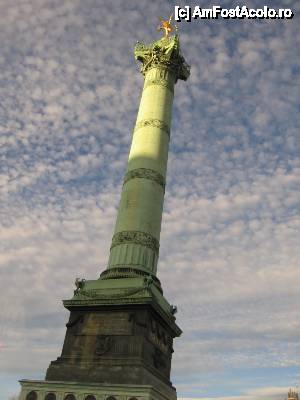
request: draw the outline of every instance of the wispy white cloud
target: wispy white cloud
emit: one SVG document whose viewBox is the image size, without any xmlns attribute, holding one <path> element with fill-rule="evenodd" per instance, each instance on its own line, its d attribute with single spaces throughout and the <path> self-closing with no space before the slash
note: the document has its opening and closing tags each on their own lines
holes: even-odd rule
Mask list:
<svg viewBox="0 0 300 400">
<path fill-rule="evenodd" d="M 209 397 L 213 389 L 225 387 L 224 398 L 238 392 L 243 394 L 234 398 L 254 400 L 259 397 L 282 397 L 288 386 L 294 384 L 295 373 L 285 372 L 300 365 L 298 330 L 299 232 L 300 228 L 299 207 L 299 82 L 300 60 L 297 52 L 300 42 L 298 2 L 289 1 L 296 15 L 292 21 L 198 21 L 180 25 L 183 52 L 192 69 L 190 80 L 176 85 L 168 176 L 161 242 L 159 273 L 167 298 L 179 306 L 178 321 L 185 334 L 176 340 L 173 367 L 174 382 L 180 396 Z M 25 377 L 43 373 L 50 361 L 58 356 L 64 333 L 64 325 L 67 315 L 59 300 L 71 296 L 73 282 L 77 276 L 96 278 L 106 265 L 127 157 L 142 84 L 132 53 L 134 41 L 152 41 L 158 15 L 170 15 L 173 3 L 113 2 L 45 1 L 30 0 L 16 4 L 4 0 L 1 8 L 0 103 L 0 192 L 1 196 L 0 265 L 4 285 L 1 291 L 0 365 L 3 372 Z M 257 392 L 244 376 L 228 385 L 220 371 L 242 369 L 261 371 L 262 379 Z M 280 369 L 285 380 L 279 388 L 274 374 L 267 377 L 266 370 Z M 206 378 L 207 373 L 221 377 L 218 382 Z M 258 1 L 246 2 L 250 5 L 259 5 Z"/>
<path fill-rule="evenodd" d="M 255 400 L 263 398 L 266 399 L 276 399 L 281 400 L 286 397 L 289 389 L 288 387 L 279 387 L 273 386 L 275 387 L 265 387 L 257 389 L 252 389 L 247 391 L 242 395 L 238 396 L 208 397 L 196 397 L 190 398 L 188 397 L 180 398 L 180 400 L 189 400 L 193 399 L 206 400 L 214 400 L 212 399 L 219 400 Z"/>
</svg>

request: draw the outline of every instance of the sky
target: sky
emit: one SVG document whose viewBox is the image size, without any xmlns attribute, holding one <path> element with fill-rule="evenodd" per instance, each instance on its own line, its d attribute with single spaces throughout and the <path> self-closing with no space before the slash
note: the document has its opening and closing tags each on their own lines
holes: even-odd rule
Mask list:
<svg viewBox="0 0 300 400">
<path fill-rule="evenodd" d="M 270 0 L 262 4 L 274 7 L 290 7 L 296 16 L 291 20 L 196 20 L 178 23 L 182 52 L 191 69 L 190 80 L 176 84 L 158 272 L 167 300 L 178 307 L 177 322 L 184 332 L 175 342 L 171 378 L 180 398 L 231 400 L 283 400 L 289 387 L 296 387 L 300 381 L 300 295 L 300 206 L 300 89 L 300 2 L 291 0 Z M 75 278 L 97 279 L 106 266 L 131 139 L 143 83 L 133 52 L 135 41 L 149 43 L 162 35 L 156 31 L 159 16 L 168 17 L 177 5 L 194 5 L 189 2 L 133 0 L 129 1 L 73 0 L 0 0 L 0 161 L 0 270 L 1 274 L 0 309 L 0 400 L 6 400 L 19 392 L 19 379 L 43 379 L 48 364 L 60 355 L 68 314 L 60 301 L 72 297 Z M 232 7 L 237 5 L 262 6 L 261 0 L 239 2 L 223 0 L 222 7 Z M 197 5 L 206 8 L 219 3 L 199 0 Z"/>
</svg>

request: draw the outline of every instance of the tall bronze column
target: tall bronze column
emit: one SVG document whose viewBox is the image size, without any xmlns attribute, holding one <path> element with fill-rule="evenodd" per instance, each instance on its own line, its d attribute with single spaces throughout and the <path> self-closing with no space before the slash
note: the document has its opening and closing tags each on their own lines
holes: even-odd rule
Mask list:
<svg viewBox="0 0 300 400">
<path fill-rule="evenodd" d="M 174 86 L 178 79 L 186 80 L 189 75 L 189 68 L 181 55 L 178 36 L 166 36 L 148 46 L 138 43 L 135 48 L 135 58 L 143 63 L 141 70 L 145 77 L 144 85 L 125 176 L 115 229 L 112 241 L 108 266 L 97 280 L 77 280 L 73 298 L 63 302 L 65 307 L 71 311 L 61 356 L 50 364 L 44 381 L 20 380 L 22 387 L 20 400 L 122 400 L 137 399 L 141 400 L 176 399 L 176 391 L 170 381 L 171 360 L 173 349 L 173 339 L 182 333 L 175 321 L 175 307 L 171 306 L 164 297 L 160 283 L 156 276 L 169 144 Z"/>
<path fill-rule="evenodd" d="M 127 169 L 125 176 L 121 199 L 111 249 L 108 270 L 126 266 L 155 275 L 157 270 L 157 266 L 166 175 L 174 89 L 177 79 L 187 79 L 189 70 L 180 54 L 178 36 L 164 38 L 147 47 L 138 43 L 135 48 L 135 58 L 143 63 L 141 70 L 145 77 L 144 86 L 132 140 Z"/>
</svg>

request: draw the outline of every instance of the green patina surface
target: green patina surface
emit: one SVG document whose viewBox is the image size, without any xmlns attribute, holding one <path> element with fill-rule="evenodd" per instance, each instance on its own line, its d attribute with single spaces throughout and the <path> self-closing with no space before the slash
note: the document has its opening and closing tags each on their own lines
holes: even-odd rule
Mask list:
<svg viewBox="0 0 300 400">
<path fill-rule="evenodd" d="M 87 306 L 115 305 L 144 304 L 150 304 L 160 314 L 162 318 L 168 322 L 178 337 L 182 333 L 175 322 L 173 306 L 167 301 L 160 290 L 156 286 L 151 278 L 141 278 L 130 278 L 99 280 L 85 280 L 81 281 L 80 287 L 75 291 L 72 299 L 63 301 L 64 307 L 71 309 L 78 307 Z"/>
<path fill-rule="evenodd" d="M 147 278 L 148 274 L 155 279 L 159 252 L 159 243 L 163 206 L 171 123 L 174 85 L 178 79 L 186 80 L 189 75 L 189 68 L 181 55 L 178 37 L 173 36 L 168 38 L 163 38 L 147 46 L 138 43 L 135 48 L 135 56 L 142 64 L 141 71 L 145 77 L 145 81 L 136 122 L 134 130 L 127 168 L 125 175 L 114 234 L 111 247 L 108 267 L 100 279 L 92 281 L 84 281 L 79 290 L 75 291 L 74 297 L 70 300 L 65 300 L 64 305 L 68 308 L 85 305 L 122 304 L 134 304 L 145 303 L 154 304 L 161 314 L 170 321 L 174 320 L 172 306 L 167 302 L 157 284 Z M 121 275 L 123 279 L 107 279 L 105 273 L 109 273 L 110 277 L 117 278 Z M 145 275 L 140 277 L 134 276 L 139 271 Z M 130 271 L 134 272 L 131 277 Z"/>
<path fill-rule="evenodd" d="M 135 58 L 142 63 L 141 71 L 145 77 L 145 81 L 136 122 L 133 134 L 132 143 L 118 213 L 110 254 L 108 269 L 131 266 L 156 276 L 157 267 L 166 175 L 174 90 L 174 85 L 178 79 L 186 80 L 189 75 L 189 68 L 181 55 L 178 36 L 161 38 L 147 46 L 140 43 L 135 46 Z"/>
<path fill-rule="evenodd" d="M 151 304 L 164 319 L 168 320 L 177 334 L 181 332 L 174 321 L 173 308 L 164 297 L 159 282 L 155 282 L 156 277 L 166 174 L 172 110 L 174 84 L 179 79 L 187 80 L 189 73 L 189 68 L 181 55 L 178 37 L 174 36 L 167 38 L 163 38 L 147 46 L 138 43 L 135 48 L 135 56 L 142 64 L 141 71 L 145 77 L 145 82 L 133 135 L 131 148 L 124 180 L 116 224 L 111 246 L 108 268 L 98 280 L 81 281 L 72 299 L 63 301 L 66 308 L 87 306 L 142 304 Z"/>
</svg>

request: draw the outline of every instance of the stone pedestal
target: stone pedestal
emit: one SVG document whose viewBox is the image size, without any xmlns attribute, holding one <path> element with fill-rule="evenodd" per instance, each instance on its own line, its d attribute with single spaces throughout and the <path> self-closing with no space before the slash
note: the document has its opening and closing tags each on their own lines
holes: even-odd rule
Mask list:
<svg viewBox="0 0 300 400">
<path fill-rule="evenodd" d="M 56 400 L 46 398 L 47 392 L 62 396 L 64 400 L 67 394 L 73 395 L 78 400 L 77 395 L 86 396 L 85 392 L 90 393 L 97 399 L 105 399 L 110 396 L 118 398 L 116 393 L 126 397 L 136 397 L 139 386 L 139 398 L 148 399 L 176 399 L 176 391 L 170 380 L 171 361 L 173 350 L 173 339 L 182 333 L 175 322 L 174 309 L 164 298 L 160 286 L 148 277 L 135 278 L 109 279 L 100 279 L 96 281 L 84 281 L 76 291 L 72 299 L 64 301 L 64 305 L 70 310 L 70 318 L 66 325 L 67 329 L 61 356 L 51 363 L 47 371 L 45 381 L 21 381 L 22 389 L 20 400 Z M 27 398 L 31 391 L 39 396 L 35 399 Z M 76 400 L 69 398 L 65 400 Z"/>
</svg>

